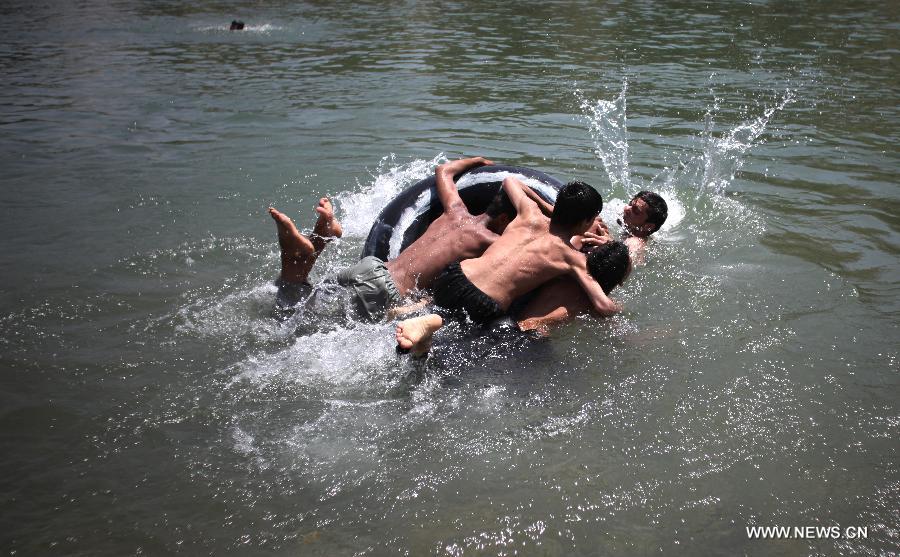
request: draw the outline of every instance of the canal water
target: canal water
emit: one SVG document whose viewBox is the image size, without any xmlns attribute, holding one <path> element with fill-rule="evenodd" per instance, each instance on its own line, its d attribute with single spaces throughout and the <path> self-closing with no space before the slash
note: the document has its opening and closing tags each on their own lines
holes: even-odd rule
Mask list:
<svg viewBox="0 0 900 557">
<path fill-rule="evenodd" d="M 0 267 L 0 548 L 7 555 L 767 555 L 884 555 L 900 552 L 899 284 L 898 11 L 890 2 L 470 2 L 305 2 L 84 0 L 76 3 L 8 1 L 2 4 L 0 115 Z M 647 261 L 616 294 L 626 311 L 612 319 L 581 318 L 540 342 L 479 337 L 439 347 L 423 372 L 395 356 L 391 324 L 333 324 L 305 337 L 270 317 L 280 257 L 267 207 L 273 204 L 309 229 L 319 196 L 333 197 L 346 234 L 321 258 L 314 281 L 356 260 L 376 214 L 391 198 L 448 159 L 476 155 L 594 184 L 604 195 L 608 223 L 641 188 L 662 192 L 671 217 L 649 246 Z M 751 526 L 864 526 L 867 538 L 749 539 Z M 227 30 L 232 18 L 247 23 L 241 33 Z"/>
</svg>

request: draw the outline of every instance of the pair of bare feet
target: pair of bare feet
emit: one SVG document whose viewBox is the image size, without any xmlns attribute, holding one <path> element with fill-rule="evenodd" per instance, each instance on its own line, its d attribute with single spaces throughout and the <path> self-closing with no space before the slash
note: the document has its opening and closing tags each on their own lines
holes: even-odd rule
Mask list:
<svg viewBox="0 0 900 557">
<path fill-rule="evenodd" d="M 276 223 L 282 262 L 281 279 L 286 281 L 302 283 L 307 281 L 308 276 L 318 256 L 330 239 L 342 236 L 342 227 L 334 215 L 333 205 L 328 198 L 322 197 L 315 209 L 319 216 L 310 237 L 303 236 L 289 217 L 272 207 L 267 210 Z"/>
<path fill-rule="evenodd" d="M 307 281 L 310 272 L 318 256 L 330 239 L 342 236 L 342 227 L 334 215 L 333 205 L 328 198 L 322 197 L 315 209 L 319 216 L 310 237 L 303 236 L 289 217 L 272 207 L 267 210 L 276 223 L 282 261 L 281 280 L 302 283 Z M 430 348 L 433 335 L 443 324 L 442 317 L 432 314 L 421 317 L 405 320 L 399 323 L 396 329 L 396 339 L 399 347 L 415 356 L 425 355 Z"/>
</svg>

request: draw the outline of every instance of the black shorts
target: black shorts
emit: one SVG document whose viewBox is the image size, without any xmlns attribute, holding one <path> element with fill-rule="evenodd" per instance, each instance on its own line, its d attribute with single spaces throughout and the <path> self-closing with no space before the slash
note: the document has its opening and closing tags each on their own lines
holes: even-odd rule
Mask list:
<svg viewBox="0 0 900 557">
<path fill-rule="evenodd" d="M 451 310 L 464 310 L 473 322 L 480 324 L 486 324 L 503 317 L 506 313 L 498 303 L 475 286 L 464 274 L 459 263 L 451 263 L 438 277 L 433 286 L 435 304 L 443 308 Z"/>
</svg>

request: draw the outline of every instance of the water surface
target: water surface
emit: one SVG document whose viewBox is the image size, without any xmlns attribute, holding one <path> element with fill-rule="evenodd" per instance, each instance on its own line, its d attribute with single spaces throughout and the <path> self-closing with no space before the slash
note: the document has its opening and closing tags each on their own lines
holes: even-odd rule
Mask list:
<svg viewBox="0 0 900 557">
<path fill-rule="evenodd" d="M 9 554 L 562 555 L 624 554 L 877 555 L 900 552 L 900 471 L 898 467 L 898 245 L 898 13 L 891 3 L 530 2 L 496 6 L 472 3 L 86 2 L 75 4 L 10 2 L 0 7 L 7 29 L 0 40 L 0 141 L 3 285 L 0 289 L 0 443 L 1 545 Z M 650 247 L 648 263 L 616 294 L 627 310 L 611 320 L 580 319 L 544 342 L 479 337 L 438 349 L 423 378 L 393 354 L 390 324 L 337 326 L 303 338 L 269 317 L 279 256 L 266 206 L 275 205 L 309 228 L 318 196 L 333 196 L 346 233 L 321 259 L 316 280 L 356 260 L 374 217 L 394 194 L 425 176 L 441 161 L 471 154 L 540 169 L 564 180 L 585 179 L 603 192 L 609 221 L 638 189 L 655 188 L 668 198 L 672 217 Z M 869 527 L 869 539 L 759 541 L 746 536 L 747 525 Z M 226 30 L 232 18 L 248 23 L 241 34 Z"/>
</svg>

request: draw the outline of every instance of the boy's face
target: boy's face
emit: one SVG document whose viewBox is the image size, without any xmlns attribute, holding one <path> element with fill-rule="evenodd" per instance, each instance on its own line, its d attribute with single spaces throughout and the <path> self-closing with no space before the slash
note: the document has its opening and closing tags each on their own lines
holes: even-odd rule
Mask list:
<svg viewBox="0 0 900 557">
<path fill-rule="evenodd" d="M 655 225 L 651 223 L 647 223 L 648 212 L 649 208 L 646 203 L 642 199 L 636 198 L 623 208 L 623 223 L 632 234 L 643 236 L 648 235 L 654 231 Z"/>
</svg>

